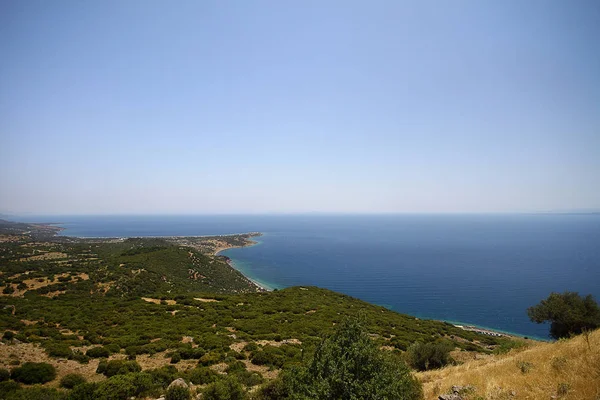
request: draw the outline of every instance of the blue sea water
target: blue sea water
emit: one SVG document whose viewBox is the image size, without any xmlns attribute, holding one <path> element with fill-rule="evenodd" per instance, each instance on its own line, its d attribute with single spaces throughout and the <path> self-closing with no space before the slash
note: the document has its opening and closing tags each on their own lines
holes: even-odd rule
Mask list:
<svg viewBox="0 0 600 400">
<path fill-rule="evenodd" d="M 124 216 L 30 217 L 18 219 L 33 222 L 57 222 L 65 228 L 63 235 L 87 237 L 209 235 L 258 231 L 264 233 L 256 246 L 226 250 L 223 254 L 229 256 L 240 270 L 251 278 L 273 288 L 281 288 L 297 285 L 315 285 L 344 293 L 401 312 L 421 317 L 466 323 L 538 338 L 547 338 L 548 326 L 535 324 L 529 321 L 526 314 L 527 307 L 536 304 L 551 292 L 574 291 L 593 295 L 600 301 L 600 214 L 520 214 L 516 215 L 316 215 L 190 216 Z"/>
</svg>

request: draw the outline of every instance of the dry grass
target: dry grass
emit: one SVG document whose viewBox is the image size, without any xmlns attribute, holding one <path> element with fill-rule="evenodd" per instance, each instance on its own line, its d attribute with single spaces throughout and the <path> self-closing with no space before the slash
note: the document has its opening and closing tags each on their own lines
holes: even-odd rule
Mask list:
<svg viewBox="0 0 600 400">
<path fill-rule="evenodd" d="M 477 391 L 466 396 L 465 399 L 549 399 L 553 396 L 558 399 L 589 400 L 600 400 L 600 329 L 589 334 L 589 347 L 584 334 L 569 340 L 563 340 L 553 343 L 537 343 L 525 349 L 514 350 L 505 355 L 491 357 L 484 359 L 468 361 L 461 365 L 448 367 L 438 370 L 421 373 L 417 375 L 424 385 L 425 399 L 437 399 L 439 394 L 448 393 L 453 385 L 474 385 Z"/>
</svg>

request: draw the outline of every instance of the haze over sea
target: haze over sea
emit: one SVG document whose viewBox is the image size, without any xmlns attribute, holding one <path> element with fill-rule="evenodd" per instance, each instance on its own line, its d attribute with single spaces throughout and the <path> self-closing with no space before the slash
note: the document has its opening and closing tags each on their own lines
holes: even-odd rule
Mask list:
<svg viewBox="0 0 600 400">
<path fill-rule="evenodd" d="M 548 326 L 531 323 L 526 314 L 527 307 L 536 304 L 551 292 L 576 291 L 600 299 L 600 214 L 556 214 L 422 215 L 245 215 L 185 216 L 86 216 L 18 217 L 29 222 L 56 222 L 65 228 L 61 235 L 85 237 L 178 236 L 229 234 L 258 231 L 264 233 L 256 246 L 228 250 L 221 253 L 231 258 L 238 269 L 251 278 L 271 288 L 281 288 L 298 285 L 313 285 L 337 291 L 414 316 L 476 325 L 538 338 L 547 338 Z"/>
</svg>

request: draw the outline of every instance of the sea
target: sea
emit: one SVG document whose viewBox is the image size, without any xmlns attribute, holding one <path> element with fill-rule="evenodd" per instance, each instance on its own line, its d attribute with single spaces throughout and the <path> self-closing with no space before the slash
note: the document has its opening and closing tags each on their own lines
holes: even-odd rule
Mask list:
<svg viewBox="0 0 600 400">
<path fill-rule="evenodd" d="M 64 228 L 60 235 L 83 237 L 178 236 L 216 235 L 253 232 L 262 232 L 255 246 L 225 250 L 221 253 L 231 258 L 235 267 L 250 278 L 270 289 L 309 285 L 327 288 L 403 313 L 418 317 L 476 326 L 539 339 L 548 339 L 549 325 L 532 323 L 527 316 L 527 308 L 538 303 L 552 292 L 574 291 L 600 299 L 600 214 L 524 214 L 462 215 L 404 214 L 382 215 L 335 215 L 309 214 L 305 215 L 76 216 L 31 216 L 12 218 L 19 221 L 56 223 Z"/>
</svg>

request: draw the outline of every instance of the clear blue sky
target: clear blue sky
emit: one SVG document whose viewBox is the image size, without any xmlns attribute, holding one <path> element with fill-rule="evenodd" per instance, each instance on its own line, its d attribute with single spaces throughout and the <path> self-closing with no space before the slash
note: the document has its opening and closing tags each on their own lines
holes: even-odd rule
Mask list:
<svg viewBox="0 0 600 400">
<path fill-rule="evenodd" d="M 114 1 L 8 0 L 0 2 L 0 212 L 41 214 L 335 212 L 495 212 L 600 209 L 600 2 L 595 0 L 441 1 Z"/>
</svg>

